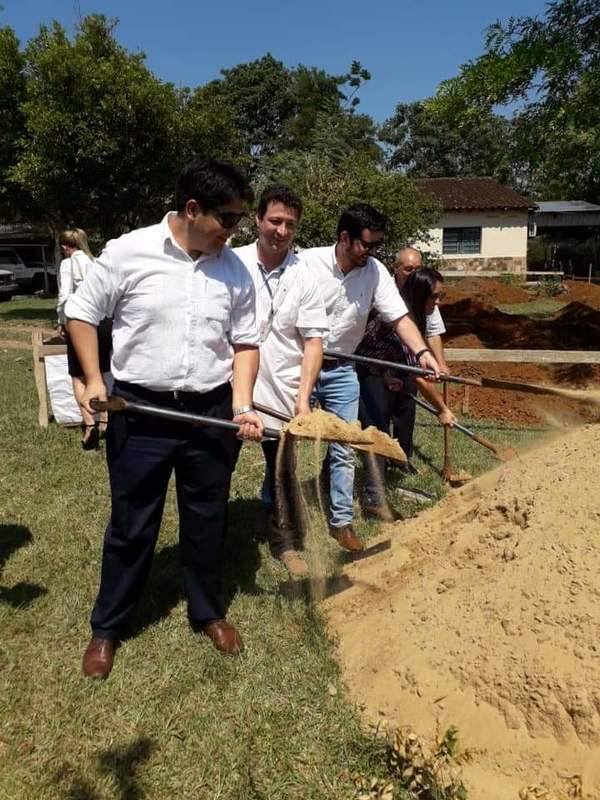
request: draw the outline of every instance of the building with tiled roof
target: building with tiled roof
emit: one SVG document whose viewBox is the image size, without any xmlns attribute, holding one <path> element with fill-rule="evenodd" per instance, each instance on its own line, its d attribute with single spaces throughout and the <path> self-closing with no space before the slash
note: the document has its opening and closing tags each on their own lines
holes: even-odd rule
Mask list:
<svg viewBox="0 0 600 800">
<path fill-rule="evenodd" d="M 421 191 L 434 197 L 442 205 L 443 213 L 437 224 L 429 230 L 429 242 L 420 244 L 420 248 L 428 251 L 442 259 L 442 268 L 445 273 L 475 274 L 525 273 L 527 268 L 527 247 L 529 215 L 537 207 L 534 202 L 491 178 L 437 178 L 414 180 Z"/>
</svg>

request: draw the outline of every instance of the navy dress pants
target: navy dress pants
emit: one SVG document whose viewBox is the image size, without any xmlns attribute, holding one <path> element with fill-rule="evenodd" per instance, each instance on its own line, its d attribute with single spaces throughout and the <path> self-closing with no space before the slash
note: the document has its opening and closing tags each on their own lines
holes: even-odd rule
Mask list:
<svg viewBox="0 0 600 800">
<path fill-rule="evenodd" d="M 416 416 L 416 402 L 410 395 L 417 395 L 417 390 L 415 382 L 412 376 L 407 375 L 402 377 L 403 383 L 403 389 L 399 392 L 392 392 L 393 396 L 391 419 L 392 417 L 393 435 L 398 441 L 409 461 L 413 453 L 413 439 Z"/>
<path fill-rule="evenodd" d="M 224 616 L 220 595 L 220 576 L 230 482 L 236 451 L 236 433 L 207 426 L 198 426 L 124 412 L 111 414 L 107 434 L 107 458 L 112 499 L 111 518 L 105 534 L 99 594 L 92 613 L 91 624 L 94 635 L 110 639 L 119 639 L 131 617 L 149 572 L 159 532 L 169 479 L 174 471 L 179 517 L 179 536 L 184 582 L 190 621 L 201 624 Z M 228 419 L 232 417 L 231 386 L 224 384 L 205 394 L 189 393 L 155 392 L 142 387 L 117 381 L 112 392 L 130 401 L 164 406 L 183 411 Z"/>
</svg>

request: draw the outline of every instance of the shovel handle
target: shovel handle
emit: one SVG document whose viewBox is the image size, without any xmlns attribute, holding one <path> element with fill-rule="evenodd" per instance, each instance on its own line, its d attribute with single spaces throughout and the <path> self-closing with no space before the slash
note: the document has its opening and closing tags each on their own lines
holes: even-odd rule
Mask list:
<svg viewBox="0 0 600 800">
<path fill-rule="evenodd" d="M 123 401 L 123 398 L 118 398 L 121 402 L 122 410 L 148 416 L 152 416 L 164 419 L 198 425 L 215 427 L 238 432 L 241 426 L 233 421 L 199 415 L 162 407 L 127 401 Z M 280 438 L 280 431 L 270 428 L 264 428 L 263 438 L 274 439 Z M 106 406 L 102 401 L 91 400 L 90 405 L 95 410 L 105 410 Z"/>
<path fill-rule="evenodd" d="M 271 408 L 262 404 L 253 401 L 253 405 L 254 409 L 267 415 L 284 422 L 289 422 L 294 418 L 289 415 Z"/>
<path fill-rule="evenodd" d="M 491 441 L 469 429 L 457 421 L 455 421 L 452 427 L 466 435 L 483 446 L 490 450 L 499 458 L 501 457 L 497 448 Z M 438 412 L 433 406 L 412 394 L 411 395 L 412 399 L 421 407 L 433 414 L 437 416 Z"/>
<path fill-rule="evenodd" d="M 354 354 L 350 355 L 324 350 L 323 354 L 325 357 L 343 361 L 348 360 L 356 363 L 389 368 L 416 375 L 426 377 L 432 377 L 436 374 L 432 370 L 415 367 L 400 363 L 358 355 Z M 466 385 L 478 386 L 482 386 L 481 380 L 477 379 L 458 376 L 453 376 L 446 373 L 440 373 L 438 379 L 444 381 Z"/>
</svg>

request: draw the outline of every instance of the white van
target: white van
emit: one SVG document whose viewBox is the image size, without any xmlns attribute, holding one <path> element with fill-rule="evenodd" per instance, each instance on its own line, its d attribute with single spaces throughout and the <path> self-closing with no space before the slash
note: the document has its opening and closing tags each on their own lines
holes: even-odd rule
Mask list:
<svg viewBox="0 0 600 800">
<path fill-rule="evenodd" d="M 32 291 L 34 292 L 45 289 L 44 274 L 44 265 L 40 262 L 31 262 L 27 264 L 22 259 L 17 250 L 9 246 L 0 245 L 0 268 L 13 272 L 20 291 Z M 49 277 L 50 289 L 56 289 L 56 267 L 52 265 L 45 266 Z"/>
</svg>

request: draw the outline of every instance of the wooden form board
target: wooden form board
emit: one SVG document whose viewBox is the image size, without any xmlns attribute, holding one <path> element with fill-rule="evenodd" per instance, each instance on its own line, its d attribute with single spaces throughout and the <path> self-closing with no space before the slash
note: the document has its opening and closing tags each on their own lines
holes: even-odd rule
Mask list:
<svg viewBox="0 0 600 800">
<path fill-rule="evenodd" d="M 500 350 L 445 348 L 444 352 L 447 361 L 458 362 L 494 362 L 552 364 L 600 364 L 600 351 L 575 351 L 561 350 L 557 351 L 545 350 Z"/>
<path fill-rule="evenodd" d="M 444 352 L 447 362 L 494 363 L 524 363 L 547 364 L 600 364 L 600 351 L 571 351 L 563 350 L 559 351 L 541 350 L 499 350 L 475 349 L 445 348 Z M 461 405 L 461 413 L 469 414 L 470 392 L 470 387 L 465 384 Z"/>
<path fill-rule="evenodd" d="M 47 345 L 43 343 L 43 332 L 41 328 L 37 328 L 32 331 L 33 372 L 38 396 L 38 422 L 41 427 L 47 427 L 49 423 L 49 407 L 48 392 L 44 362 L 45 356 L 58 355 L 63 355 L 67 353 L 67 349 L 66 345 Z"/>
</svg>

